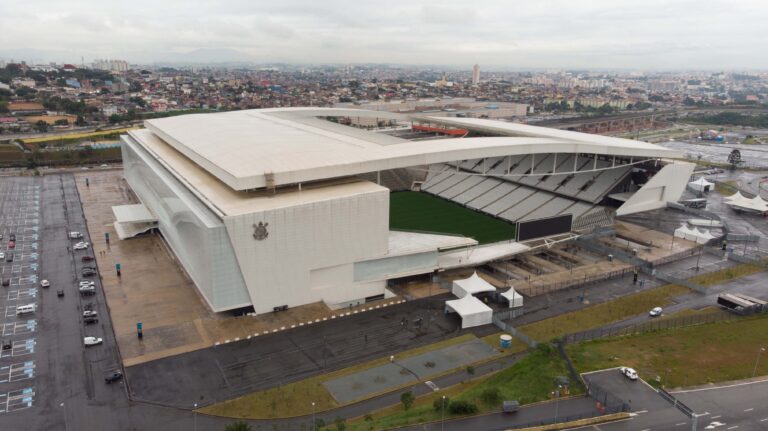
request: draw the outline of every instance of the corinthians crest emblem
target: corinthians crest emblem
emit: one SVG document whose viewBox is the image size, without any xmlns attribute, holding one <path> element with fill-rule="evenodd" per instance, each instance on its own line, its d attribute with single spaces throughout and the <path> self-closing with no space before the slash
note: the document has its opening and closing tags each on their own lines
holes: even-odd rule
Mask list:
<svg viewBox="0 0 768 431">
<path fill-rule="evenodd" d="M 254 230 L 253 237 L 257 240 L 261 241 L 267 238 L 269 234 L 267 230 L 267 227 L 269 223 L 260 222 L 257 224 L 253 224 Z"/>
</svg>

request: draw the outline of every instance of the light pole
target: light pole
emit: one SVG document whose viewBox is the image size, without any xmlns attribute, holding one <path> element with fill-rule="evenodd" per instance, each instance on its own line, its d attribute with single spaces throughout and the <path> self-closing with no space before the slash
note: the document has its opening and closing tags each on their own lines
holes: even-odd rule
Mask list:
<svg viewBox="0 0 768 431">
<path fill-rule="evenodd" d="M 766 351 L 766 349 L 765 347 L 761 347 L 758 351 L 756 360 L 755 365 L 753 371 L 752 377 L 754 378 L 756 374 L 757 369 L 759 362 L 761 353 Z"/>
<path fill-rule="evenodd" d="M 444 394 L 442 397 L 441 407 L 442 405 L 441 424 L 441 431 L 444 431 L 444 427 L 445 409 L 445 403 L 446 397 Z"/>
<path fill-rule="evenodd" d="M 555 417 L 555 423 L 557 423 L 558 419 L 558 410 L 559 406 L 560 390 L 562 389 L 562 385 L 558 384 L 558 388 L 555 394 L 556 398 Z"/>
<path fill-rule="evenodd" d="M 64 415 L 64 417 L 65 431 L 69 430 L 68 429 L 67 414 L 66 407 L 64 402 L 60 402 L 60 407 L 62 407 Z"/>
<path fill-rule="evenodd" d="M 316 424 L 315 417 L 315 402 L 313 402 L 311 403 L 312 407 L 312 421 L 311 428 L 312 426 L 312 431 L 315 431 L 315 422 Z"/>
<path fill-rule="evenodd" d="M 198 405 L 197 403 L 194 403 L 193 408 L 193 430 L 196 431 L 196 412 Z"/>
</svg>

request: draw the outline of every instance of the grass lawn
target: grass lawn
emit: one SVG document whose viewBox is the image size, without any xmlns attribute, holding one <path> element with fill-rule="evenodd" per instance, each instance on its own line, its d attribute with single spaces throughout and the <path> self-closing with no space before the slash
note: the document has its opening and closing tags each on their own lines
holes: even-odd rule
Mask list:
<svg viewBox="0 0 768 431">
<path fill-rule="evenodd" d="M 724 181 L 720 181 L 715 183 L 715 190 L 719 193 L 724 196 L 730 196 L 734 194 L 738 190 L 736 187 L 737 182 L 734 180 L 728 180 Z"/>
<path fill-rule="evenodd" d="M 342 376 L 351 374 L 387 363 L 389 356 L 347 368 L 284 385 L 280 387 L 257 392 L 202 408 L 200 412 L 211 415 L 253 419 L 266 419 L 297 416 L 312 413 L 312 402 L 315 402 L 315 411 L 320 412 L 340 406 L 325 388 L 323 382 Z M 472 333 L 460 336 L 406 351 L 396 355 L 400 359 L 413 356 L 470 340 L 476 338 Z"/>
<path fill-rule="evenodd" d="M 705 286 L 709 286 L 719 284 L 731 280 L 764 271 L 766 269 L 758 265 L 744 264 L 740 264 L 722 270 L 696 276 L 688 279 L 688 281 Z"/>
<path fill-rule="evenodd" d="M 421 192 L 397 192 L 390 195 L 390 228 L 394 230 L 401 230 L 462 235 L 476 239 L 481 244 L 489 243 L 511 239 L 515 238 L 515 226 L 504 221 L 464 207 L 456 203 Z"/>
<path fill-rule="evenodd" d="M 505 370 L 484 378 L 464 383 L 417 399 L 409 411 L 405 411 L 401 405 L 382 410 L 371 415 L 372 421 L 360 418 L 349 423 L 347 429 L 354 430 L 384 429 L 422 422 L 440 420 L 442 411 L 435 409 L 433 403 L 444 395 L 451 400 L 463 400 L 476 404 L 480 413 L 500 410 L 502 400 L 519 400 L 522 405 L 549 399 L 551 391 L 555 389 L 555 377 L 568 375 L 566 366 L 555 349 L 545 346 L 534 350 L 518 362 Z M 485 395 L 490 391 L 498 391 L 498 402 L 491 403 L 484 401 Z M 570 388 L 570 395 L 582 394 L 584 389 L 579 385 Z M 446 418 L 453 417 L 446 408 Z"/>
<path fill-rule="evenodd" d="M 671 304 L 671 300 L 676 297 L 691 292 L 687 288 L 676 285 L 666 285 L 622 297 L 606 302 L 537 322 L 519 327 L 522 332 L 540 342 L 546 342 L 566 334 L 596 328 L 640 314 L 646 313 L 651 309 L 657 306 L 665 306 Z"/>
<path fill-rule="evenodd" d="M 639 374 L 653 384 L 657 376 L 667 380 L 664 386 L 671 387 L 689 386 L 747 378 L 752 376 L 759 348 L 768 345 L 768 316 L 763 315 L 739 320 L 660 331 L 640 335 L 593 341 L 568 346 L 569 353 L 577 369 L 583 372 L 619 366 L 630 366 L 638 370 Z M 757 375 L 768 375 L 768 358 L 762 358 L 757 370 Z"/>
</svg>

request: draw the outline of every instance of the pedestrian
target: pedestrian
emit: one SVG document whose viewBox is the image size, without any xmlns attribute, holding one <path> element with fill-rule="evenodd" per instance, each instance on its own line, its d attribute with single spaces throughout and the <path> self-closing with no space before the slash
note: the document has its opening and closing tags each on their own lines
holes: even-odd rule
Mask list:
<svg viewBox="0 0 768 431">
<path fill-rule="evenodd" d="M 722 251 L 726 251 L 727 247 L 727 240 L 724 239 L 722 243 Z"/>
<path fill-rule="evenodd" d="M 366 345 L 368 341 L 368 337 L 367 334 L 364 334 L 364 341 Z"/>
<path fill-rule="evenodd" d="M 638 271 L 636 267 L 633 271 L 633 284 L 637 284 L 638 280 Z"/>
</svg>

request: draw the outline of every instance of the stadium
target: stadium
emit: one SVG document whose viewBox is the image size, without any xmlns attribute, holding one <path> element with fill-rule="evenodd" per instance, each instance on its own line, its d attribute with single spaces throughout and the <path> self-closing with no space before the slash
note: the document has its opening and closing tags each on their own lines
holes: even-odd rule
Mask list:
<svg viewBox="0 0 768 431">
<path fill-rule="evenodd" d="M 259 314 L 320 301 L 335 309 L 392 296 L 387 283 L 408 277 L 482 265 L 577 236 L 596 227 L 612 223 L 613 217 L 659 208 L 680 198 L 694 165 L 673 160 L 678 152 L 643 142 L 485 119 L 436 117 L 348 109 L 278 108 L 180 116 L 145 121 L 145 129 L 131 131 L 123 137 L 124 177 L 142 204 L 113 207 L 118 235 L 125 240 L 151 230 L 159 232 L 212 311 L 248 310 Z"/>
</svg>

